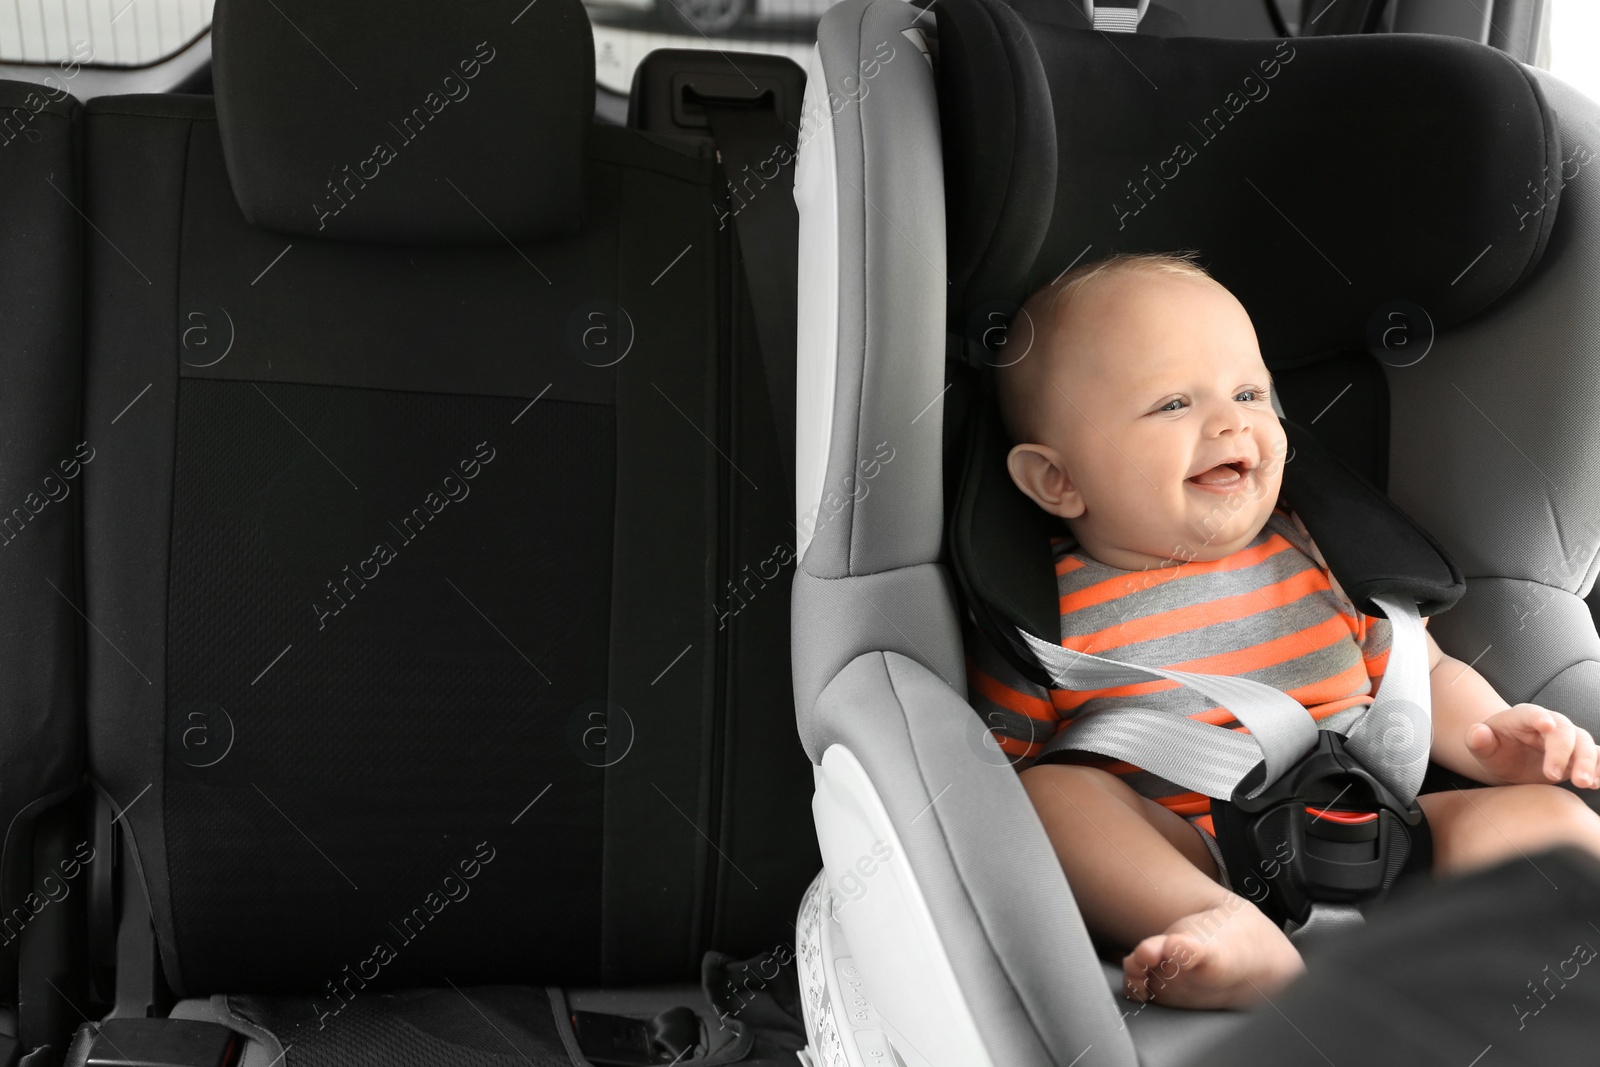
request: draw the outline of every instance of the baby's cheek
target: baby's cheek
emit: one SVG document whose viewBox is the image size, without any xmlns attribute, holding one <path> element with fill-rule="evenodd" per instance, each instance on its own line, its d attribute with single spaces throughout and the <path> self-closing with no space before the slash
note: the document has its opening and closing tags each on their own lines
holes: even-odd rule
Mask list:
<svg viewBox="0 0 1600 1067">
<path fill-rule="evenodd" d="M 1267 472 L 1275 477 L 1281 474 L 1283 466 L 1290 459 L 1286 432 L 1278 421 L 1274 419 L 1265 429 L 1266 457 L 1264 468 L 1271 468 Z"/>
</svg>

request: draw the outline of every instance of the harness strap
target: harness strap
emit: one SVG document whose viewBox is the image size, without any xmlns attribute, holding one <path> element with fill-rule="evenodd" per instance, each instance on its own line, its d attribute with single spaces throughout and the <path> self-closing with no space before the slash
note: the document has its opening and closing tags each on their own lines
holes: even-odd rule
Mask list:
<svg viewBox="0 0 1600 1067">
<path fill-rule="evenodd" d="M 1051 644 L 1019 629 L 1028 648 L 1060 688 L 1076 690 L 1108 688 L 1163 679 L 1186 684 L 1232 714 L 1248 733 L 1149 708 L 1119 707 L 1084 714 L 1057 732 L 1039 755 L 1069 750 L 1091 752 L 1132 763 L 1182 787 L 1221 801 L 1231 799 L 1240 782 L 1257 764 L 1266 761 L 1266 778 L 1246 796 L 1254 798 L 1315 747 L 1319 725 L 1301 703 L 1278 689 L 1253 680 L 1140 666 Z M 1415 603 L 1375 595 L 1372 599 L 1392 624 L 1391 648 L 1378 695 L 1368 708 L 1326 717 L 1320 727 L 1347 734 L 1346 750 L 1403 802 L 1409 805 L 1419 791 L 1431 744 L 1429 673 L 1422 625 Z"/>
<path fill-rule="evenodd" d="M 1337 935 L 1364 925 L 1364 918 L 1359 908 L 1351 904 L 1338 904 L 1318 901 L 1311 904 L 1309 913 L 1303 923 L 1291 919 L 1286 922 L 1284 933 L 1298 946 L 1303 946 L 1308 940 L 1322 941 L 1329 934 Z"/>
<path fill-rule="evenodd" d="M 1431 748 L 1431 685 L 1424 628 L 1414 602 L 1375 595 L 1371 601 L 1382 609 L 1391 624 L 1392 638 L 1388 661 L 1377 696 L 1369 710 L 1348 729 L 1344 748 L 1405 804 L 1410 804 L 1420 791 Z"/>
</svg>

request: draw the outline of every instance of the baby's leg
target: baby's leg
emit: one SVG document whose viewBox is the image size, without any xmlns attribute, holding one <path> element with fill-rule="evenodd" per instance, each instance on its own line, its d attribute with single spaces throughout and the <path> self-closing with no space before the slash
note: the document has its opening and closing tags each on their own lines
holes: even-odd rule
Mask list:
<svg viewBox="0 0 1600 1067">
<path fill-rule="evenodd" d="M 1088 925 L 1096 935 L 1133 950 L 1123 960 L 1129 995 L 1179 1007 L 1244 1007 L 1277 990 L 1304 970 L 1298 953 L 1277 926 L 1248 901 L 1217 884 L 1214 861 L 1196 831 L 1179 816 L 1137 793 L 1109 772 L 1077 765 L 1047 764 L 1030 767 L 1019 776 L 1042 821 Z"/>
<path fill-rule="evenodd" d="M 1417 798 L 1427 817 L 1433 840 L 1433 872 L 1444 875 L 1461 873 L 1560 845 L 1575 845 L 1600 856 L 1600 815 L 1588 807 L 1577 794 L 1554 785 L 1526 784 L 1432 793 Z"/>
</svg>

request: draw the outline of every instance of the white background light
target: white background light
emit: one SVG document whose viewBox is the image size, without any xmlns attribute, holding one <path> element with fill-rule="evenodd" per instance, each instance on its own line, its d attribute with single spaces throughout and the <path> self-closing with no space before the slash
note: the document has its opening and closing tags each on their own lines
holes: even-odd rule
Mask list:
<svg viewBox="0 0 1600 1067">
<path fill-rule="evenodd" d="M 1550 72 L 1595 100 L 1600 102 L 1600 4 L 1592 0 L 1550 0 L 1551 36 Z"/>
</svg>

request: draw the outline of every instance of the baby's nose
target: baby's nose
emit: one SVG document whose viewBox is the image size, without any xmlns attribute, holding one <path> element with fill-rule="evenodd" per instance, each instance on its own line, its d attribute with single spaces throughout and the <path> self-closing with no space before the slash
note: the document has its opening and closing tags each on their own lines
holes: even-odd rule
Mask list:
<svg viewBox="0 0 1600 1067">
<path fill-rule="evenodd" d="M 1217 433 L 1235 433 L 1242 434 L 1250 431 L 1251 424 L 1247 413 L 1234 403 L 1228 403 L 1218 407 L 1210 420 L 1210 428 Z"/>
</svg>

